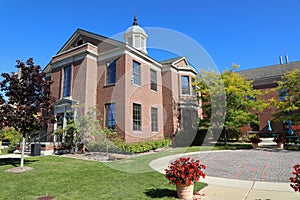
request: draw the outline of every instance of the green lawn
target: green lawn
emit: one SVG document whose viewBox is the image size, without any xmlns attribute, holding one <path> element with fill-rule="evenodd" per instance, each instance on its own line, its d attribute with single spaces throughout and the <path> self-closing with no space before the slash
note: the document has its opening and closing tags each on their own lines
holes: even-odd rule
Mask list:
<svg viewBox="0 0 300 200">
<path fill-rule="evenodd" d="M 55 199 L 115 199 L 174 199 L 176 195 L 176 191 L 175 186 L 168 184 L 168 180 L 160 173 L 153 171 L 142 173 L 132 173 L 124 172 L 111 168 L 100 162 L 82 160 L 55 156 L 48 156 L 46 157 L 36 157 L 26 158 L 25 166 L 29 166 L 35 169 L 32 171 L 21 173 L 6 173 L 5 170 L 13 167 L 19 164 L 19 159 L 0 159 L 0 199 L 37 199 L 35 197 L 47 195 L 55 197 Z M 196 185 L 198 190 L 205 185 L 201 183 Z"/>
<path fill-rule="evenodd" d="M 95 199 L 160 199 L 175 199 L 176 195 L 176 190 L 174 185 L 169 185 L 167 179 L 161 174 L 153 170 L 149 167 L 149 163 L 153 160 L 157 158 L 174 154 L 210 150 L 232 150 L 244 148 L 252 148 L 250 144 L 245 144 L 229 143 L 226 145 L 218 144 L 214 146 L 200 146 L 185 148 L 172 148 L 164 151 L 107 163 L 105 163 L 56 156 L 36 157 L 26 158 L 25 165 L 35 169 L 32 171 L 21 173 L 6 173 L 5 170 L 19 165 L 20 159 L 0 159 L 0 199 L 18 200 L 23 199 L 35 199 L 39 196 L 53 196 L 56 200 L 63 199 L 86 199 L 90 200 Z M 206 185 L 202 183 L 197 183 L 195 189 L 197 192 Z"/>
</svg>

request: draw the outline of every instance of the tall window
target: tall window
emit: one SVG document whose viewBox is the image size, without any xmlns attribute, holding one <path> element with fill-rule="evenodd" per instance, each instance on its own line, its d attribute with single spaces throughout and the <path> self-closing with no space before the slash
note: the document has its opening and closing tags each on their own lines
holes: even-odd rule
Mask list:
<svg viewBox="0 0 300 200">
<path fill-rule="evenodd" d="M 133 130 L 136 131 L 141 131 L 141 105 L 139 104 L 135 104 L 134 102 L 133 107 Z"/>
<path fill-rule="evenodd" d="M 107 67 L 106 72 L 106 82 L 107 86 L 109 84 L 114 84 L 116 81 L 116 60 L 115 60 L 110 63 L 109 64 Z"/>
<path fill-rule="evenodd" d="M 151 86 L 151 90 L 156 91 L 157 91 L 157 72 L 154 70 L 150 69 L 150 76 Z"/>
<path fill-rule="evenodd" d="M 141 85 L 141 72 L 140 63 L 139 63 L 135 61 L 133 61 L 133 75 L 132 73 L 133 79 L 133 83 L 137 85 Z"/>
<path fill-rule="evenodd" d="M 189 76 L 181 76 L 181 84 L 182 94 L 190 94 L 190 89 Z"/>
<path fill-rule="evenodd" d="M 151 128 L 152 132 L 158 132 L 158 108 L 151 107 Z"/>
<path fill-rule="evenodd" d="M 115 118 L 116 108 L 115 103 L 108 103 L 110 104 L 105 104 L 105 110 L 106 116 L 105 125 L 106 127 L 111 129 L 115 129 L 116 123 Z"/>
<path fill-rule="evenodd" d="M 70 96 L 71 84 L 71 66 L 68 66 L 64 68 L 64 74 L 63 89 L 63 97 L 65 97 Z"/>
<path fill-rule="evenodd" d="M 288 98 L 288 93 L 287 89 L 283 89 L 279 91 L 278 90 L 279 100 L 282 101 L 286 100 L 287 96 Z"/>
</svg>

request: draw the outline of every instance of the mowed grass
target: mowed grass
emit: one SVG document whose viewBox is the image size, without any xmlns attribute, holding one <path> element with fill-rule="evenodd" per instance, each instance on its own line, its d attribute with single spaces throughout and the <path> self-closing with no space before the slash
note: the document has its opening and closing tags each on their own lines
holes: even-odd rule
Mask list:
<svg viewBox="0 0 300 200">
<path fill-rule="evenodd" d="M 0 199 L 18 199 L 35 199 L 40 196 L 53 196 L 56 200 L 61 199 L 121 199 L 175 199 L 176 195 L 176 190 L 174 185 L 169 185 L 167 179 L 161 174 L 155 171 L 151 171 L 142 173 L 132 173 L 116 170 L 100 162 L 91 161 L 55 156 L 48 156 L 44 157 L 36 157 L 26 158 L 25 166 L 34 168 L 34 170 L 21 173 L 8 173 L 3 171 L 19 164 L 19 159 L 10 159 L 5 161 L 0 159 Z M 196 190 L 199 190 L 206 185 L 201 183 L 197 183 Z"/>
<path fill-rule="evenodd" d="M 85 199 L 89 200 L 98 199 L 155 199 L 176 199 L 176 190 L 174 185 L 169 185 L 167 180 L 162 174 L 157 172 L 150 168 L 149 163 L 154 159 L 174 154 L 212 150 L 226 150 L 245 149 L 252 148 L 250 144 L 245 144 L 229 143 L 226 145 L 218 144 L 214 146 L 197 146 L 185 148 L 171 148 L 166 151 L 148 154 L 112 162 L 107 163 L 56 156 L 32 157 L 25 159 L 25 166 L 34 168 L 34 170 L 22 173 L 8 173 L 3 171 L 19 165 L 20 159 L 0 159 L 0 199 L 17 200 L 26 199 L 35 199 L 41 196 L 53 196 L 55 200 L 64 199 Z M 195 192 L 206 186 L 204 183 L 196 183 Z"/>
</svg>

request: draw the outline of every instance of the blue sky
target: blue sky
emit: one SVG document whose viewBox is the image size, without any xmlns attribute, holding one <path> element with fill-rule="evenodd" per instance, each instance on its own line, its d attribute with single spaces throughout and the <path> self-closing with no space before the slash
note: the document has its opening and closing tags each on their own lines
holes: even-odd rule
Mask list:
<svg viewBox="0 0 300 200">
<path fill-rule="evenodd" d="M 184 1 L 178 0 L 153 0 L 149 1 L 133 0 L 122 1 L 112 0 L 93 0 L 89 1 L 67 0 L 0 0 L 0 25 L 1 29 L 0 36 L 0 73 L 15 71 L 15 60 L 19 59 L 25 61 L 30 57 L 34 58 L 35 63 L 45 67 L 51 59 L 78 28 L 109 37 L 126 30 L 132 23 L 135 10 L 140 27 L 157 27 L 166 28 L 180 32 L 190 37 L 200 44 L 208 53 L 221 71 L 230 68 L 233 63 L 239 64 L 241 69 L 245 69 L 270 65 L 279 64 L 279 56 L 288 55 L 290 61 L 300 61 L 300 0 L 188 0 Z"/>
</svg>

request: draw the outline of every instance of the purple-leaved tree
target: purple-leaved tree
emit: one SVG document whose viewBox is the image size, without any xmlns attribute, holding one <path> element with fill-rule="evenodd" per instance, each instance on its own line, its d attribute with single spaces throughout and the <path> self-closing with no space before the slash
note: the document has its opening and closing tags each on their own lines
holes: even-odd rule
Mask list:
<svg viewBox="0 0 300 200">
<path fill-rule="evenodd" d="M 24 167 L 25 137 L 34 137 L 34 131 L 42 128 L 52 121 L 52 111 L 51 104 L 53 103 L 50 88 L 52 82 L 46 79 L 45 73 L 42 72 L 40 66 L 34 64 L 33 59 L 30 58 L 24 63 L 18 60 L 16 67 L 19 71 L 11 74 L 5 73 L 2 74 L 3 79 L 0 83 L 0 87 L 1 91 L 6 98 L 0 98 L 1 105 L 0 108 L 0 116 L 3 126 L 8 127 L 12 127 L 19 131 L 23 135 L 22 142 L 22 150 L 20 167 Z"/>
</svg>

